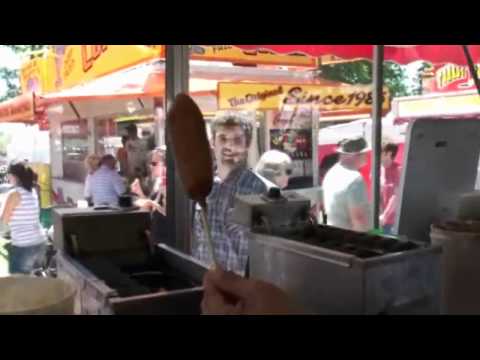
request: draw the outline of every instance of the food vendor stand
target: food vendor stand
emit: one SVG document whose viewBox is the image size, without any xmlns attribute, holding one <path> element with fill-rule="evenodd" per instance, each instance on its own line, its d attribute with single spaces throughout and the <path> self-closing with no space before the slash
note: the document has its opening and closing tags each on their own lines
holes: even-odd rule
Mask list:
<svg viewBox="0 0 480 360">
<path fill-rule="evenodd" d="M 318 79 L 311 70 L 313 63 L 309 62 L 298 72 L 276 67 L 229 67 L 217 62 L 212 64 L 197 63 L 193 59 L 190 74 L 190 92 L 206 116 L 219 110 L 236 111 L 245 111 L 252 121 L 260 124 L 261 147 L 253 148 L 249 159 L 251 168 L 255 165 L 261 153 L 271 148 L 283 147 L 272 143 L 271 138 L 299 128 L 298 122 L 306 115 L 309 119 L 303 133 L 298 142 L 291 136 L 290 152 L 297 163 L 295 177 L 300 179 L 298 187 L 316 187 L 317 169 L 314 149 L 315 139 L 312 130 L 312 124 L 318 124 L 318 114 L 311 110 L 326 97 L 327 112 L 331 115 L 340 116 L 369 113 L 368 97 L 369 87 L 354 87 Z M 83 180 L 85 176 L 82 161 L 88 153 L 100 153 L 113 152 L 112 145 L 118 145 L 123 121 L 143 119 L 145 126 L 149 123 L 159 145 L 163 141 L 161 119 L 153 120 L 158 115 L 163 116 L 165 65 L 161 58 L 95 78 L 82 84 L 42 96 L 42 101 L 46 104 L 52 140 L 52 174 L 54 191 L 59 195 L 60 201 L 74 203 L 82 197 Z M 282 104 L 289 101 L 288 97 L 302 96 L 303 91 L 310 97 L 301 104 Z M 251 98 L 249 94 L 266 94 L 265 101 Z M 291 117 L 290 129 L 285 128 L 286 124 L 279 125 L 278 119 L 284 123 L 286 118 Z M 232 60 L 231 55 L 216 55 L 218 60 Z M 260 60 L 248 58 L 250 62 L 273 62 L 272 58 Z M 241 103 L 244 97 L 250 97 L 246 103 Z M 297 111 L 306 107 L 308 112 Z M 205 59 L 211 58 L 207 51 Z M 302 64 L 296 57 L 294 62 Z M 345 99 L 336 104 L 338 98 Z M 295 150 L 298 144 L 300 151 Z"/>
<path fill-rule="evenodd" d="M 115 90 L 112 97 L 111 79 L 99 78 L 92 96 L 92 92 L 85 92 L 94 82 L 64 90 L 58 93 L 47 94 L 44 98 L 48 107 L 47 111 L 50 117 L 56 117 L 61 127 L 55 127 L 55 119 L 52 119 L 52 134 L 62 135 L 62 125 L 72 119 L 76 121 L 87 116 L 95 121 L 97 110 L 101 114 L 115 115 L 129 113 L 128 108 L 135 108 L 134 113 L 148 112 L 154 110 L 155 114 L 164 111 L 164 107 L 168 108 L 171 100 L 175 94 L 182 92 L 190 92 L 194 97 L 211 96 L 215 97 L 219 94 L 218 69 L 213 70 L 214 78 L 210 78 L 206 75 L 212 72 L 212 67 L 199 65 L 193 63 L 189 66 L 189 52 L 187 46 L 167 46 L 166 57 L 166 63 L 154 62 L 148 65 L 155 67 L 154 76 L 159 76 L 152 84 L 164 83 L 159 80 L 163 77 L 166 81 L 166 88 L 156 92 L 148 92 L 144 90 L 146 82 L 140 81 L 141 91 L 133 91 L 125 89 L 122 82 L 120 87 L 112 86 Z M 247 69 L 232 72 L 231 68 L 223 71 L 221 80 L 227 82 L 233 82 L 237 80 L 268 84 L 272 81 L 281 84 L 285 83 L 290 86 L 293 84 L 312 85 L 312 76 L 305 72 L 303 80 L 296 75 L 293 82 L 288 82 L 289 76 L 288 71 L 277 70 L 253 69 Z M 179 247 L 185 249 L 188 242 L 189 217 L 184 215 L 186 200 L 179 186 L 175 186 L 173 182 L 169 182 L 169 220 L 174 228 L 171 237 Z M 381 73 L 374 76 L 377 81 L 372 97 L 372 102 L 375 108 L 374 115 L 376 130 L 380 125 L 379 118 L 382 112 L 383 101 L 379 101 L 381 93 L 381 86 Z M 67 124 L 66 135 L 81 135 L 88 138 L 89 127 L 76 124 Z M 175 176 L 175 172 L 169 170 L 174 169 L 171 153 L 168 149 L 169 176 Z M 195 89 L 194 82 L 197 78 L 199 81 L 208 80 L 214 80 L 207 87 L 204 82 Z M 108 100 L 108 104 L 103 106 L 94 102 L 101 98 Z M 379 131 L 374 131 L 375 144 L 378 152 Z M 218 91 L 218 93 L 198 94 L 203 91 Z M 142 99 L 146 94 L 152 97 L 151 102 L 147 99 Z M 382 53 L 376 52 L 377 60 L 382 58 Z M 110 107 L 121 110 L 115 111 L 103 109 Z M 332 258 L 326 261 L 332 263 L 339 259 Z M 385 244 L 385 253 L 390 253 L 386 248 L 392 244 Z M 297 143 L 297 147 L 303 143 L 306 137 Z M 162 94 L 166 101 L 157 100 Z M 286 143 L 291 142 L 287 132 Z M 99 86 L 99 81 L 103 81 L 104 87 Z M 61 140 L 53 138 L 61 146 Z M 291 110 L 287 107 L 286 112 L 291 114 Z M 141 99 L 136 103 L 132 99 Z M 271 138 L 275 138 L 275 134 L 270 134 Z M 96 144 L 87 144 L 93 148 Z M 311 115 L 316 110 L 311 108 Z M 231 106 L 237 102 L 229 102 Z M 274 77 L 276 82 L 268 77 Z M 345 261 L 347 267 L 350 262 Z M 104 89 L 98 93 L 98 89 Z M 302 115 L 298 120 L 302 121 Z M 170 197 L 170 191 L 174 196 Z M 240 79 L 234 78 L 239 75 Z M 378 284 L 382 285 L 381 280 Z"/>
</svg>

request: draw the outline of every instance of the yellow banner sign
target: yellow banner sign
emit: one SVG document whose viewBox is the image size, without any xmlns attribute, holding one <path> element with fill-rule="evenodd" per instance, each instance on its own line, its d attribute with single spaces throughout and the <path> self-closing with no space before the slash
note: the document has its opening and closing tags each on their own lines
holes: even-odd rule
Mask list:
<svg viewBox="0 0 480 360">
<path fill-rule="evenodd" d="M 165 58 L 165 45 L 54 45 L 46 58 L 35 59 L 26 64 L 22 77 L 22 89 L 26 89 L 38 87 L 37 82 L 41 83 L 41 94 L 65 89 L 88 82 L 105 75 L 152 60 Z M 191 45 L 191 59 L 211 61 L 227 61 L 239 64 L 271 64 L 291 66 L 315 67 L 315 59 L 302 55 L 280 55 L 265 51 L 245 51 L 230 45 Z"/>
<path fill-rule="evenodd" d="M 54 57 L 52 53 L 48 53 L 43 56 L 31 59 L 22 64 L 19 75 L 22 93 L 34 92 L 36 94 L 44 94 L 55 90 L 55 82 L 53 77 L 54 73 Z"/>
<path fill-rule="evenodd" d="M 308 67 L 316 67 L 316 59 L 301 54 L 297 55 L 287 55 L 277 54 L 268 51 L 258 50 L 246 51 L 231 45 L 191 45 L 191 58 L 199 60 L 220 61 L 224 61 L 241 64 L 264 64 Z"/>
<path fill-rule="evenodd" d="M 373 99 L 371 86 L 325 86 L 296 84 L 271 84 L 249 83 L 218 83 L 218 98 L 219 108 L 223 110 L 275 110 L 280 109 L 285 106 L 312 106 L 323 112 L 362 113 L 367 113 L 371 112 Z M 384 88 L 384 100 L 382 106 L 383 110 L 388 111 L 390 106 L 390 101 L 387 88 Z"/>
<path fill-rule="evenodd" d="M 56 86 L 57 90 L 69 88 L 79 84 L 85 83 L 102 76 L 163 56 L 164 49 L 162 45 L 154 45 L 150 46 L 146 45 L 55 45 L 53 48 L 55 59 L 55 69 L 54 76 L 56 79 Z"/>
</svg>

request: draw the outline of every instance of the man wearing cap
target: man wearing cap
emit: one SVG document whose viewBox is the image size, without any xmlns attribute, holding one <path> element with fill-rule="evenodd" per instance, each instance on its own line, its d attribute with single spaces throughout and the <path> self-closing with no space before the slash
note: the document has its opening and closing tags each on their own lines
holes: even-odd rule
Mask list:
<svg viewBox="0 0 480 360">
<path fill-rule="evenodd" d="M 369 230 L 369 206 L 366 186 L 359 169 L 365 165 L 367 159 L 366 154 L 369 150 L 367 143 L 363 137 L 342 140 L 339 144 L 337 151 L 339 154 L 339 162 L 328 171 L 323 182 L 323 187 L 324 203 L 328 225 L 346 229 L 363 232 Z"/>
</svg>

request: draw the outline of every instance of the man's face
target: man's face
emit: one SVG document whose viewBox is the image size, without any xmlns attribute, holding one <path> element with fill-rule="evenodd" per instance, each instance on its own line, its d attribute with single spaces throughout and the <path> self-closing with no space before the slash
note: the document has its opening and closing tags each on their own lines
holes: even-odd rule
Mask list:
<svg viewBox="0 0 480 360">
<path fill-rule="evenodd" d="M 214 150 L 216 159 L 218 164 L 223 166 L 234 167 L 242 162 L 246 160 L 248 152 L 247 141 L 245 134 L 241 127 L 237 125 L 232 126 L 218 126 L 214 140 Z"/>
</svg>

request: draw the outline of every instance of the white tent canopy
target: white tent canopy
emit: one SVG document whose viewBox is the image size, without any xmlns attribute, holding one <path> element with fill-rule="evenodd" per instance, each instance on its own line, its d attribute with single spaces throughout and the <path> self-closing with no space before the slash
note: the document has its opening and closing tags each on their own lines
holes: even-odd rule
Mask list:
<svg viewBox="0 0 480 360">
<path fill-rule="evenodd" d="M 372 132 L 372 118 L 365 118 L 347 123 L 329 126 L 320 130 L 318 136 L 318 145 L 332 144 L 336 144 L 343 139 L 352 137 L 363 136 L 371 146 Z M 405 138 L 405 134 L 408 124 L 395 125 L 393 115 L 391 112 L 382 118 L 382 135 L 390 141 L 397 143 L 403 142 Z"/>
</svg>

